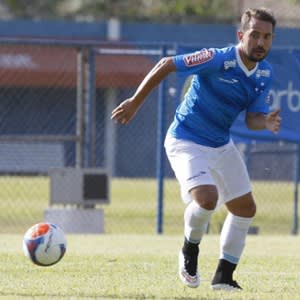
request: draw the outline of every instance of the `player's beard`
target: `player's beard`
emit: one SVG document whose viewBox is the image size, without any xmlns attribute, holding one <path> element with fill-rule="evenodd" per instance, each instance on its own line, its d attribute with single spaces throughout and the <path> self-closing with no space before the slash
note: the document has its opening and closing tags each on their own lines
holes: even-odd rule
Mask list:
<svg viewBox="0 0 300 300">
<path fill-rule="evenodd" d="M 246 55 L 247 59 L 253 62 L 259 62 L 266 58 L 266 57 L 268 53 L 269 52 L 262 48 L 257 48 L 255 49 L 251 49 L 253 50 L 248 52 L 250 53 L 246 53 Z M 262 51 L 263 51 L 263 55 L 259 57 L 256 57 L 254 54 L 255 51 L 259 51 L 257 50 Z"/>
</svg>

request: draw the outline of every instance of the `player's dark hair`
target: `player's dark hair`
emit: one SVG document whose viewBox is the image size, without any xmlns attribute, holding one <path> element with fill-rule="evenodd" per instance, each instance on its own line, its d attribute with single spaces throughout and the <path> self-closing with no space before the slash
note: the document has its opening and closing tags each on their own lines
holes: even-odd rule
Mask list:
<svg viewBox="0 0 300 300">
<path fill-rule="evenodd" d="M 256 9 L 248 8 L 243 14 L 241 18 L 241 24 L 240 28 L 242 32 L 244 32 L 248 30 L 251 19 L 254 18 L 263 21 L 269 22 L 272 24 L 273 30 L 274 31 L 276 24 L 276 20 L 271 10 L 270 10 L 266 8 L 260 8 Z"/>
</svg>

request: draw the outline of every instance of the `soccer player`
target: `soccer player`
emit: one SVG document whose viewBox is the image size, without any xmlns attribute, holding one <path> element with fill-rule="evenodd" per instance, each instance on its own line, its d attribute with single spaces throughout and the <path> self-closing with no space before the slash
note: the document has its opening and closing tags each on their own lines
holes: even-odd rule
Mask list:
<svg viewBox="0 0 300 300">
<path fill-rule="evenodd" d="M 265 59 L 271 47 L 276 21 L 271 11 L 264 8 L 258 9 L 247 9 L 242 16 L 240 28 L 237 33 L 238 42 L 236 45 L 220 49 L 216 48 L 202 49 L 198 52 L 162 58 L 145 77 L 132 97 L 124 101 L 113 110 L 111 118 L 122 124 L 128 124 L 132 119 L 150 92 L 171 72 L 190 74 L 194 75 L 190 86 L 176 112 L 174 120 L 168 130 L 165 142 L 166 153 L 180 185 L 182 198 L 187 205 L 184 214 L 184 244 L 179 253 L 179 276 L 184 284 L 193 288 L 198 287 L 200 283 L 198 268 L 199 245 L 212 215 L 216 208 L 224 204 L 228 211 L 220 236 L 220 251 L 219 262 L 211 284 L 213 290 L 241 290 L 240 285 L 232 278 L 243 251 L 247 233 L 256 211 L 256 205 L 252 195 L 249 177 L 245 164 L 230 137 L 230 128 L 240 112 L 245 111 L 245 123 L 250 130 L 267 129 L 275 134 L 279 132 L 281 120 L 279 109 L 268 112 L 268 99 L 273 77 L 271 66 Z"/>
</svg>

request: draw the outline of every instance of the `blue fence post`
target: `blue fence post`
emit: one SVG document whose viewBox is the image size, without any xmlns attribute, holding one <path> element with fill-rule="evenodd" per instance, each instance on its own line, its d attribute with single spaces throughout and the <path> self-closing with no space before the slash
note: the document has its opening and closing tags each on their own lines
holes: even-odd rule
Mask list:
<svg viewBox="0 0 300 300">
<path fill-rule="evenodd" d="M 166 82 L 165 80 L 159 85 L 158 104 L 158 110 L 157 133 L 157 164 L 156 168 L 157 186 L 157 233 L 162 235 L 163 231 L 163 197 L 164 185 L 163 187 L 164 179 L 164 160 L 165 162 L 164 153 L 164 146 L 165 124 L 165 112 L 166 100 L 165 102 L 166 94 Z M 161 51 L 161 57 L 165 57 L 167 54 L 167 46 L 163 45 Z"/>
<path fill-rule="evenodd" d="M 293 215 L 292 235 L 297 235 L 298 233 L 298 197 L 299 193 L 298 192 L 298 188 L 300 173 L 300 144 L 296 144 L 296 155 L 295 162 L 294 167 L 295 165 L 294 176 L 294 200 Z"/>
<path fill-rule="evenodd" d="M 93 48 L 88 49 L 86 66 L 85 91 L 85 136 L 84 167 L 91 167 L 95 165 L 95 111 L 96 113 L 95 104 L 95 54 Z"/>
</svg>

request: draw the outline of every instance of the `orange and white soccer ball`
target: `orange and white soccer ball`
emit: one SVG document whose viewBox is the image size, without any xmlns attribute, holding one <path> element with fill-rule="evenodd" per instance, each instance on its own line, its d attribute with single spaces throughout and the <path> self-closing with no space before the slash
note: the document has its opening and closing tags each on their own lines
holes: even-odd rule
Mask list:
<svg viewBox="0 0 300 300">
<path fill-rule="evenodd" d="M 55 264 L 61 260 L 64 255 L 66 251 L 67 242 L 63 230 L 56 225 L 51 223 L 38 223 L 29 228 L 26 232 L 23 239 L 23 250 L 25 255 L 35 264 L 39 266 L 50 266 Z"/>
</svg>

